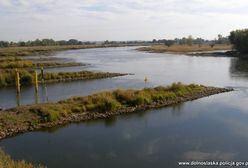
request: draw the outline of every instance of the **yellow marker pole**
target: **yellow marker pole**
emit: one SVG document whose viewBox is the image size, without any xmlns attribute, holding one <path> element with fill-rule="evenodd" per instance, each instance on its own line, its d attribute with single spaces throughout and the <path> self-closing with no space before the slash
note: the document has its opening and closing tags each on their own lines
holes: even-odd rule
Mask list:
<svg viewBox="0 0 248 168">
<path fill-rule="evenodd" d="M 16 68 L 16 85 L 17 93 L 20 93 L 20 75 L 18 70 Z"/>
<path fill-rule="evenodd" d="M 35 72 L 35 82 L 34 80 L 35 84 L 35 91 L 38 92 L 38 74 L 36 70 Z"/>
<path fill-rule="evenodd" d="M 145 76 L 144 82 L 147 83 L 148 82 L 148 78 L 146 77 Z"/>
</svg>

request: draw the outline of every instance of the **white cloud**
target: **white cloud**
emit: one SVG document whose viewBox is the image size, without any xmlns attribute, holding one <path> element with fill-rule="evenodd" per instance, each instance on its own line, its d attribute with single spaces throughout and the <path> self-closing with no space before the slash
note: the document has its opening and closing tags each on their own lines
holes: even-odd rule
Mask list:
<svg viewBox="0 0 248 168">
<path fill-rule="evenodd" d="M 226 35 L 233 29 L 243 28 L 248 26 L 244 21 L 248 15 L 247 6 L 248 8 L 248 1 L 244 0 L 228 0 L 224 1 L 208 0 L 190 0 L 186 1 L 180 0 L 159 0 L 155 1 L 151 0 L 121 0 L 110 0 L 106 1 L 98 0 L 72 0 L 68 1 L 60 0 L 0 0 L 0 18 L 1 22 L 0 31 L 1 37 L 5 40 L 24 40 L 36 38 L 50 37 L 60 39 L 76 38 L 82 40 L 126 40 L 141 39 L 164 38 L 171 38 L 185 36 L 191 34 L 194 36 L 201 36 L 205 38 L 213 38 L 219 33 Z"/>
</svg>

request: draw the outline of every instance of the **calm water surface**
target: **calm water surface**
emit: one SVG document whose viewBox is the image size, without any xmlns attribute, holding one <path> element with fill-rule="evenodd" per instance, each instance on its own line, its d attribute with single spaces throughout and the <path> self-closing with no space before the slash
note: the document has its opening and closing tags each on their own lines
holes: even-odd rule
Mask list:
<svg viewBox="0 0 248 168">
<path fill-rule="evenodd" d="M 0 146 L 15 159 L 23 159 L 35 163 L 41 163 L 50 167 L 58 167 L 62 168 L 73 167 L 136 167 L 178 167 L 178 161 L 203 160 L 211 160 L 244 161 L 248 160 L 248 108 L 247 104 L 248 100 L 248 61 L 243 59 L 230 58 L 198 57 L 192 57 L 180 55 L 144 53 L 135 51 L 132 47 L 120 48 L 90 49 L 58 52 L 55 57 L 71 59 L 91 65 L 85 67 L 63 68 L 64 71 L 86 70 L 131 73 L 136 75 L 89 81 L 79 81 L 56 84 L 49 84 L 46 88 L 41 86 L 38 101 L 43 103 L 48 97 L 48 101 L 55 101 L 78 95 L 86 95 L 101 90 L 106 90 L 118 88 L 140 88 L 168 84 L 178 81 L 186 83 L 196 83 L 224 87 L 234 87 L 236 91 L 208 97 L 170 107 L 115 117 L 109 119 L 70 125 L 66 126 L 37 132 L 27 133 L 0 141 Z M 16 99 L 15 90 L 11 88 L 0 89 L 0 107 L 12 107 L 16 105 Z M 22 88 L 20 104 L 29 104 L 35 102 L 34 88 L 30 87 Z M 149 79 L 149 83 L 144 83 L 145 76 Z M 49 69 L 46 71 L 58 71 L 58 69 Z"/>
</svg>

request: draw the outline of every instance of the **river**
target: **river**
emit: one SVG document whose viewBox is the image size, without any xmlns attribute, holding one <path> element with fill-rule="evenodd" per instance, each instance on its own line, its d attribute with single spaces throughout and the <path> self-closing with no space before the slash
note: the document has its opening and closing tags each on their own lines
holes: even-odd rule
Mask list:
<svg viewBox="0 0 248 168">
<path fill-rule="evenodd" d="M 212 96 L 181 104 L 164 108 L 115 117 L 109 119 L 68 125 L 67 126 L 22 134 L 15 137 L 5 139 L 0 142 L 0 146 L 15 159 L 23 159 L 35 163 L 40 163 L 52 167 L 66 168 L 71 167 L 110 167 L 137 167 L 141 168 L 160 167 L 178 167 L 178 162 L 195 160 L 200 161 L 204 160 L 227 161 L 246 161 L 248 153 L 246 146 L 248 146 L 248 97 L 248 60 L 228 57 L 195 57 L 182 55 L 149 53 L 136 51 L 134 47 L 124 47 L 120 48 L 105 48 L 74 50 L 58 52 L 51 57 L 67 58 L 75 61 L 90 64 L 84 67 L 50 69 L 46 71 L 64 71 L 85 70 L 127 73 L 135 74 L 107 79 L 68 82 L 57 84 L 48 84 L 40 89 L 37 102 L 55 101 L 74 96 L 87 95 L 99 91 L 120 88 L 140 88 L 171 84 L 172 82 L 195 83 L 212 86 L 227 87 L 233 87 L 236 91 Z M 5 108 L 17 106 L 15 88 L 2 88 L 0 92 L 0 106 Z M 20 104 L 30 104 L 35 102 L 34 87 L 26 87 L 21 89 Z M 146 77 L 148 82 L 143 82 Z"/>
</svg>

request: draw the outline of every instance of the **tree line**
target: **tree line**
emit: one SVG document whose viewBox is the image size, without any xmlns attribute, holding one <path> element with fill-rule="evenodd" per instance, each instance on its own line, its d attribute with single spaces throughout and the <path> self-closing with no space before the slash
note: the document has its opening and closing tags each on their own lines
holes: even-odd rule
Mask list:
<svg viewBox="0 0 248 168">
<path fill-rule="evenodd" d="M 223 36 L 219 34 L 218 37 L 213 40 L 206 40 L 202 38 L 193 38 L 192 34 L 187 37 L 179 38 L 172 39 L 174 40 L 168 39 L 158 39 L 160 40 L 153 39 L 152 43 L 163 44 L 164 44 L 169 47 L 172 45 L 176 44 L 179 45 L 187 45 L 191 46 L 196 44 L 200 46 L 204 44 L 207 44 L 213 46 L 216 44 L 230 44 L 229 38 L 227 37 L 223 37 Z"/>
<path fill-rule="evenodd" d="M 243 29 L 239 30 L 236 30 L 231 32 L 229 38 L 230 41 L 233 45 L 236 50 L 241 54 L 248 54 L 248 29 Z"/>
<path fill-rule="evenodd" d="M 16 42 L 0 41 L 0 48 L 7 47 L 17 47 L 34 46 L 47 46 L 64 45 L 82 45 L 97 44 L 94 42 L 84 42 L 74 39 L 66 40 L 62 40 L 56 41 L 52 39 L 37 39 L 33 41 L 22 41 Z"/>
</svg>

